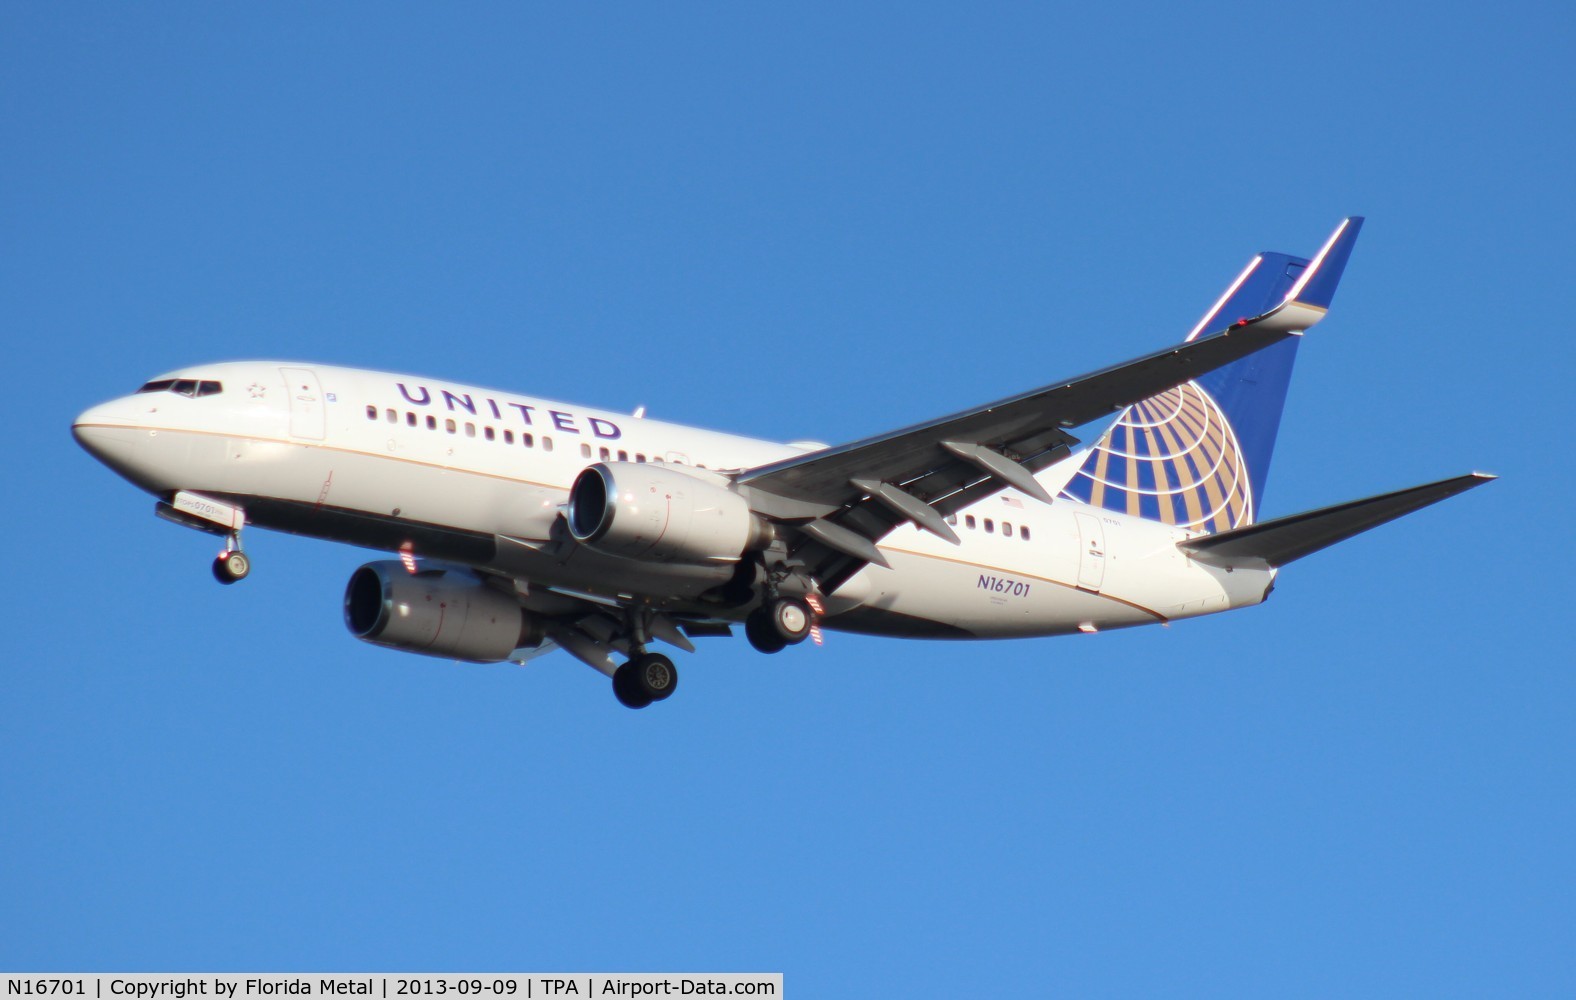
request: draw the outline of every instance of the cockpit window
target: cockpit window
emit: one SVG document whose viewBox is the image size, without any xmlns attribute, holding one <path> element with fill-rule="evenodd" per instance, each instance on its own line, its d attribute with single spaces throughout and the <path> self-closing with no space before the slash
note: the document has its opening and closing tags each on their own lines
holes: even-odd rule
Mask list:
<svg viewBox="0 0 1576 1000">
<path fill-rule="evenodd" d="M 179 380 L 165 379 L 148 382 L 138 389 L 138 393 L 170 392 L 189 397 L 216 395 L 222 392 L 222 382 L 207 380 Z"/>
</svg>

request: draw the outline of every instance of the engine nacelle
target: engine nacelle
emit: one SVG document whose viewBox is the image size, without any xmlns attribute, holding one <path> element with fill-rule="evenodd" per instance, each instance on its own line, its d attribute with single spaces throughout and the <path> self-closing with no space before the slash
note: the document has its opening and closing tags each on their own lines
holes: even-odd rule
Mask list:
<svg viewBox="0 0 1576 1000">
<path fill-rule="evenodd" d="M 666 466 L 634 463 L 599 463 L 582 470 L 571 490 L 568 512 L 569 533 L 578 541 L 613 555 L 659 562 L 712 563 L 737 562 L 745 552 L 764 547 L 772 540 L 771 526 L 751 511 L 745 499 L 726 487 Z"/>
<path fill-rule="evenodd" d="M 478 662 L 499 662 L 517 647 L 538 645 L 542 637 L 539 623 L 526 614 L 515 598 L 490 587 L 469 571 L 454 567 L 430 567 L 411 575 L 399 561 L 378 561 L 361 566 L 351 577 L 345 593 L 345 621 L 352 634 L 365 641 L 396 649 L 440 657 Z"/>
</svg>

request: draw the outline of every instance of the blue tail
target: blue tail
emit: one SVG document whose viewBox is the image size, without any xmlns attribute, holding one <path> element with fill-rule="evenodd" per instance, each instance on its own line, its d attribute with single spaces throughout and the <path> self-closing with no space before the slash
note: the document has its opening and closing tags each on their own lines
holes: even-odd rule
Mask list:
<svg viewBox="0 0 1576 1000">
<path fill-rule="evenodd" d="M 1161 394 L 1128 407 L 1088 452 L 1084 462 L 1062 491 L 1062 495 L 1098 507 L 1207 532 L 1231 530 L 1253 523 L 1264 493 L 1270 461 L 1300 338 L 1293 337 Z M 1279 253 L 1258 254 L 1188 336 L 1189 340 L 1262 315 L 1293 301 L 1320 316 L 1327 309 L 1363 219 L 1354 217 L 1343 222 L 1313 261 Z"/>
</svg>

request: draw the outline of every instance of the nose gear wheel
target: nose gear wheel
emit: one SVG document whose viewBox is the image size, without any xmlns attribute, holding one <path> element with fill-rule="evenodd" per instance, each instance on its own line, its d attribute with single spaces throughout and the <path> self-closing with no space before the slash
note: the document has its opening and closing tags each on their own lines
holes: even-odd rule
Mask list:
<svg viewBox="0 0 1576 1000">
<path fill-rule="evenodd" d="M 246 577 L 250 571 L 250 561 L 243 551 L 229 550 L 217 556 L 212 566 L 214 576 L 219 583 L 227 585 L 233 584 Z"/>
</svg>

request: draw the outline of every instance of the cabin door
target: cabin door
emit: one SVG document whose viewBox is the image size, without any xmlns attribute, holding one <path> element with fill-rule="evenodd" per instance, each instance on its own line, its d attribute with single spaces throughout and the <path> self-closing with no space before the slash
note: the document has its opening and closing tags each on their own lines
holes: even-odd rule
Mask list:
<svg viewBox="0 0 1576 1000">
<path fill-rule="evenodd" d="M 280 368 L 285 380 L 289 403 L 290 433 L 292 437 L 316 440 L 325 439 L 326 419 L 323 397 L 317 375 L 312 369 L 300 368 Z"/>
<path fill-rule="evenodd" d="M 1076 516 L 1080 540 L 1078 588 L 1098 593 L 1103 583 L 1106 557 L 1103 525 L 1097 516 L 1079 512 Z"/>
</svg>

